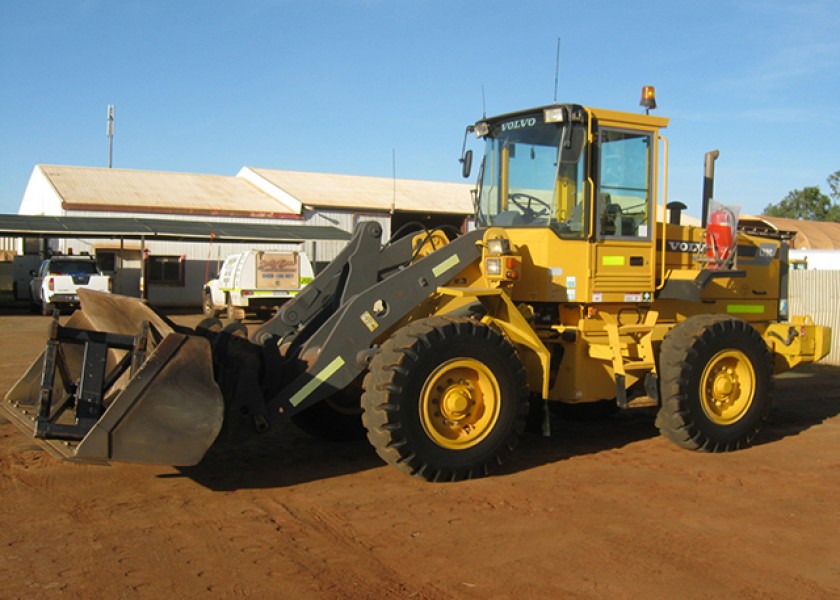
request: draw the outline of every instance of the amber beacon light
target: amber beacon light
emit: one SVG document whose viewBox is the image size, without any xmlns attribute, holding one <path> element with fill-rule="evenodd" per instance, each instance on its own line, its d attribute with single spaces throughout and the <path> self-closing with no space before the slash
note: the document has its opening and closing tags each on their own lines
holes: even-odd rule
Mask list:
<svg viewBox="0 0 840 600">
<path fill-rule="evenodd" d="M 649 114 L 649 111 L 656 108 L 655 90 L 654 86 L 643 86 L 642 93 L 640 105 L 646 108 L 646 114 Z"/>
</svg>

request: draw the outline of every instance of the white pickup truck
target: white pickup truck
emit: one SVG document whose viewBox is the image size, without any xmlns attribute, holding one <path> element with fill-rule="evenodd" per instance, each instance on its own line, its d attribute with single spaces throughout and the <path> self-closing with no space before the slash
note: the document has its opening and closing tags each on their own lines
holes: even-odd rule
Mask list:
<svg viewBox="0 0 840 600">
<path fill-rule="evenodd" d="M 202 297 L 202 308 L 205 316 L 214 317 L 224 310 L 228 319 L 235 320 L 244 318 L 246 312 L 254 312 L 266 315 L 284 303 L 313 279 L 314 275 L 310 261 L 304 252 L 269 252 L 252 250 L 229 255 L 224 261 L 218 276 L 207 282 L 204 286 Z"/>
<path fill-rule="evenodd" d="M 31 272 L 30 292 L 33 312 L 39 311 L 44 315 L 52 315 L 54 308 L 76 307 L 79 303 L 77 292 L 78 288 L 86 288 L 110 293 L 112 286 L 111 278 L 101 272 L 93 258 L 89 256 L 58 255 L 43 261 L 38 270 Z"/>
</svg>

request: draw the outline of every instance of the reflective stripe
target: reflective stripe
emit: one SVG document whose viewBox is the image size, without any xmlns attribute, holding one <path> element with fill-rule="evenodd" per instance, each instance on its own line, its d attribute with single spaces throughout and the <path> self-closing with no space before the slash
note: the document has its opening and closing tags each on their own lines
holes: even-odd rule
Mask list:
<svg viewBox="0 0 840 600">
<path fill-rule="evenodd" d="M 765 308 L 763 304 L 731 304 L 727 306 L 727 313 L 732 314 L 762 314 L 765 312 Z"/>
<path fill-rule="evenodd" d="M 219 288 L 220 291 L 225 292 L 232 292 L 239 293 L 242 295 L 251 295 L 249 296 L 282 294 L 297 293 L 299 289 L 269 290 L 246 289 L 240 288 Z"/>
<path fill-rule="evenodd" d="M 269 291 L 253 290 L 250 295 L 255 296 L 280 297 L 284 297 L 284 295 L 288 295 L 293 292 L 297 292 L 299 290 L 287 290 Z"/>
<path fill-rule="evenodd" d="M 327 379 L 336 373 L 345 363 L 342 357 L 338 356 L 316 375 L 296 393 L 289 399 L 289 403 L 293 406 L 298 406 L 303 400 L 314 392 L 321 384 L 325 383 Z"/>
<path fill-rule="evenodd" d="M 616 255 L 614 256 L 602 256 L 602 265 L 607 266 L 624 266 L 626 261 L 626 256 Z"/>
<path fill-rule="evenodd" d="M 460 259 L 458 255 L 454 254 L 433 268 L 432 272 L 435 277 L 439 277 L 443 273 L 456 266 L 460 263 Z"/>
</svg>

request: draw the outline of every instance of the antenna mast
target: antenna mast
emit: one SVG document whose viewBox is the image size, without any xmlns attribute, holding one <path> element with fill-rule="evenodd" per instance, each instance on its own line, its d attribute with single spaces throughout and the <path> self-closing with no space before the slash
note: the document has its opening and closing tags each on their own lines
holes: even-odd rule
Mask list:
<svg viewBox="0 0 840 600">
<path fill-rule="evenodd" d="M 108 168 L 112 168 L 113 150 L 114 125 L 115 111 L 115 105 L 108 105 L 107 114 L 107 134 L 109 141 Z"/>
<path fill-rule="evenodd" d="M 554 93 L 554 104 L 558 103 L 557 102 L 558 91 L 559 75 L 559 64 L 560 56 L 561 38 L 559 37 L 557 38 L 556 57 L 555 70 Z"/>
<path fill-rule="evenodd" d="M 393 190 L 392 203 L 390 213 L 393 217 L 394 213 L 395 215 L 396 203 L 397 183 L 396 178 L 396 152 L 395 148 L 392 148 L 392 174 Z"/>
</svg>

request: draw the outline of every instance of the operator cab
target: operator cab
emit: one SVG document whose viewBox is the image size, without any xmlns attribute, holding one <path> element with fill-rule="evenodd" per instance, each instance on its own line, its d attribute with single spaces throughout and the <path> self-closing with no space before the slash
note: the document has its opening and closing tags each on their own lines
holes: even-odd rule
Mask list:
<svg viewBox="0 0 840 600">
<path fill-rule="evenodd" d="M 561 104 L 514 113 L 479 121 L 471 130 L 487 144 L 479 175 L 477 217 L 479 226 L 520 227 L 548 227 L 563 239 L 610 239 L 650 241 L 653 230 L 651 216 L 655 210 L 656 152 L 658 127 L 667 125 L 667 119 L 645 115 L 591 109 L 571 104 Z"/>
</svg>

